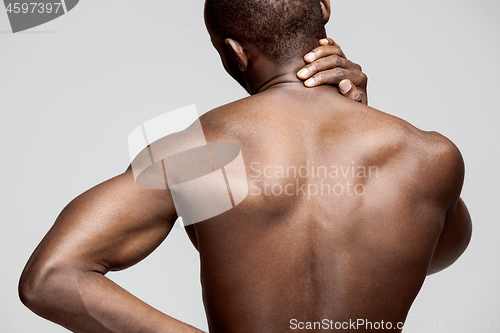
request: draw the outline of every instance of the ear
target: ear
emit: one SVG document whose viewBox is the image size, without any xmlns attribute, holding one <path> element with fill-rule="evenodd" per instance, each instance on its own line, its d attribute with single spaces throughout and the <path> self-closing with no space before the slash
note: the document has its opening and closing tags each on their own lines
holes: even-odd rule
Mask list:
<svg viewBox="0 0 500 333">
<path fill-rule="evenodd" d="M 324 24 L 325 24 L 329 21 L 331 12 L 331 7 L 330 0 L 320 0 L 321 7 L 323 12 L 323 18 Z"/>
<path fill-rule="evenodd" d="M 225 40 L 225 44 L 229 46 L 233 51 L 235 55 L 238 62 L 238 64 L 239 68 L 242 72 L 247 70 L 248 64 L 248 58 L 240 43 L 230 38 L 226 38 Z"/>
</svg>

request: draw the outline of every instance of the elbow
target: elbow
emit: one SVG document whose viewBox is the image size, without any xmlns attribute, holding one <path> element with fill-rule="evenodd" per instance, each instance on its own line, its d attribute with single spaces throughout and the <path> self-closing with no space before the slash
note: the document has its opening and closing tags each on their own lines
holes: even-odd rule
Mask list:
<svg viewBox="0 0 500 333">
<path fill-rule="evenodd" d="M 60 296 L 63 289 L 67 288 L 68 283 L 70 283 L 68 271 L 62 267 L 56 267 L 48 265 L 35 265 L 31 267 L 26 267 L 21 276 L 18 287 L 18 294 L 21 302 L 28 308 L 35 313 L 43 317 L 52 309 L 57 307 L 62 300 Z"/>
<path fill-rule="evenodd" d="M 24 272 L 19 282 L 18 287 L 18 293 L 20 301 L 27 307 L 31 309 L 32 305 L 36 302 L 36 292 L 33 287 L 33 284 L 30 282 L 29 277 L 25 276 Z"/>
<path fill-rule="evenodd" d="M 43 270 L 30 268 L 26 268 L 23 272 L 19 281 L 18 290 L 18 294 L 21 302 L 27 307 L 34 312 L 37 312 L 37 309 L 41 307 L 47 301 L 45 295 L 50 294 L 50 287 L 49 278 L 44 274 Z"/>
</svg>

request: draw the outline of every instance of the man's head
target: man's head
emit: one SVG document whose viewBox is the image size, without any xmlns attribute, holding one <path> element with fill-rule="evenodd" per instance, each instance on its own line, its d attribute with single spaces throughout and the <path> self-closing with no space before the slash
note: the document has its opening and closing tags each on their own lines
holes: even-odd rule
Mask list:
<svg viewBox="0 0 500 333">
<path fill-rule="evenodd" d="M 327 36 L 324 25 L 328 21 L 330 13 L 330 0 L 205 0 L 205 22 L 213 43 L 221 56 L 225 68 L 236 80 L 242 83 L 242 74 L 250 64 L 257 54 L 265 58 L 278 67 L 283 67 L 287 65 L 294 59 L 301 59 L 304 54 L 318 45 L 318 40 Z"/>
</svg>

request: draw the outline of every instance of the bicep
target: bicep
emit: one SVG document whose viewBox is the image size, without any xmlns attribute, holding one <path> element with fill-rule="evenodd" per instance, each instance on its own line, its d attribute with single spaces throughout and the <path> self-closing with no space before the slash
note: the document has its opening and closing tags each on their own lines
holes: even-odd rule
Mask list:
<svg viewBox="0 0 500 333">
<path fill-rule="evenodd" d="M 437 176 L 434 184 L 430 188 L 438 188 L 438 200 L 445 208 L 445 215 L 441 233 L 439 237 L 429 269 L 428 274 L 432 274 L 441 270 L 451 265 L 458 259 L 468 246 L 471 236 L 472 229 L 471 218 L 464 202 L 460 197 L 465 175 L 465 165 L 461 154 L 457 147 L 450 141 L 446 138 L 434 132 L 434 137 L 433 146 L 435 150 L 435 154 L 433 155 L 434 167 L 431 173 Z"/>
<path fill-rule="evenodd" d="M 109 270 L 120 270 L 135 264 L 147 256 L 163 241 L 170 231 L 177 217 L 171 197 L 167 190 L 149 190 L 138 187 L 135 183 L 131 170 L 129 170 L 123 174 L 107 181 L 87 191 L 72 201 L 62 212 L 33 255 L 32 260 L 47 264 L 51 262 L 66 265 L 77 266 L 84 270 L 93 270 L 105 273 Z"/>
</svg>

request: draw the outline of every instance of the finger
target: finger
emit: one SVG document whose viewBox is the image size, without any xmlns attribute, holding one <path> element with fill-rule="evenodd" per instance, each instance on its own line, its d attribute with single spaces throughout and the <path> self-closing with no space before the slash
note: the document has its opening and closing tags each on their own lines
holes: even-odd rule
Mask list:
<svg viewBox="0 0 500 333">
<path fill-rule="evenodd" d="M 336 55 L 342 57 L 342 58 L 346 58 L 345 54 L 343 52 L 340 48 L 340 47 L 332 45 L 328 45 L 324 46 L 321 46 L 313 50 L 305 55 L 304 58 L 305 62 L 310 63 L 314 61 L 315 60 L 328 56 L 332 55 Z"/>
<path fill-rule="evenodd" d="M 347 58 L 339 46 L 335 44 L 333 45 L 329 43 L 329 44 L 318 47 L 313 50 L 304 56 L 304 60 L 308 63 L 312 62 L 312 61 L 331 55 L 335 55 L 339 56 L 343 58 Z"/>
<path fill-rule="evenodd" d="M 332 38 L 324 38 L 319 41 L 320 45 L 324 46 L 329 45 L 336 45 L 336 44 Z"/>
<path fill-rule="evenodd" d="M 324 84 L 334 85 L 335 84 L 339 84 L 342 80 L 347 79 L 354 83 L 357 86 L 363 89 L 366 87 L 367 82 L 367 78 L 365 74 L 361 72 L 354 70 L 350 70 L 339 67 L 333 69 L 321 71 L 315 74 L 304 82 L 305 86 L 312 87 Z"/>
<path fill-rule="evenodd" d="M 333 39 L 328 37 L 329 38 L 324 38 L 319 41 L 321 45 L 334 45 L 339 46 Z"/>
<path fill-rule="evenodd" d="M 331 38 L 327 38 L 325 39 L 328 43 L 324 45 L 331 45 L 335 47 L 339 50 L 340 54 L 341 57 L 346 58 L 346 57 L 339 44 L 338 44 Z M 321 45 L 321 42 L 320 43 Z"/>
<path fill-rule="evenodd" d="M 343 80 L 339 83 L 339 89 L 342 95 L 355 101 L 359 102 L 363 102 L 363 95 L 351 81 L 347 79 Z"/>
<path fill-rule="evenodd" d="M 320 72 L 330 70 L 338 67 L 354 71 L 361 71 L 361 67 L 358 65 L 346 59 L 336 55 L 333 55 L 316 60 L 312 63 L 307 65 L 298 72 L 297 75 L 300 79 L 306 79 Z M 339 81 L 335 83 L 339 83 Z"/>
</svg>

